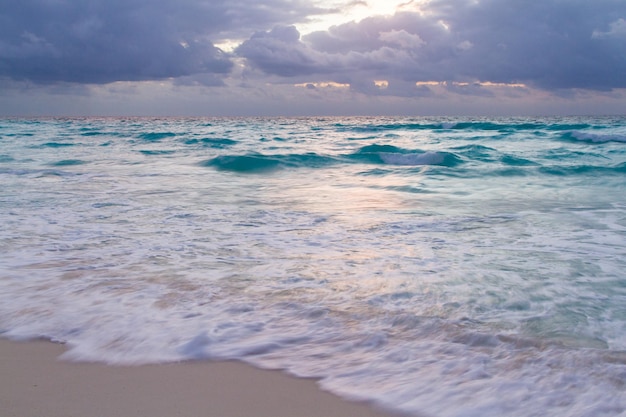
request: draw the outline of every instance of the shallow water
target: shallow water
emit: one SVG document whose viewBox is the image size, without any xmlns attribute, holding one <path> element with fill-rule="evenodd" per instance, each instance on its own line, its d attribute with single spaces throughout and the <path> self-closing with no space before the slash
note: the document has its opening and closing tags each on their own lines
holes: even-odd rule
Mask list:
<svg viewBox="0 0 626 417">
<path fill-rule="evenodd" d="M 626 118 L 464 119 L 443 118 L 159 119 L 79 119 L 0 120 L 0 333 L 9 338 L 47 337 L 69 343 L 68 359 L 130 364 L 197 359 L 238 359 L 300 375 L 318 377 L 324 388 L 347 397 L 372 400 L 389 407 L 422 416 L 613 416 L 626 414 Z"/>
</svg>

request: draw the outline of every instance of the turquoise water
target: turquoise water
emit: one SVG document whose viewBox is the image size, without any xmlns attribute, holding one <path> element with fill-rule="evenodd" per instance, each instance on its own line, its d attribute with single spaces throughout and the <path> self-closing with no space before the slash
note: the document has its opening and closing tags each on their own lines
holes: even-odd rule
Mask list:
<svg viewBox="0 0 626 417">
<path fill-rule="evenodd" d="M 299 376 L 318 377 L 323 388 L 349 398 L 364 399 L 418 416 L 613 416 L 626 414 L 626 118 L 472 118 L 256 118 L 194 119 L 166 118 L 4 119 L 0 127 L 0 334 L 15 339 L 43 337 L 66 342 L 70 348 L 65 359 L 132 364 L 198 359 L 240 359 L 262 367 L 279 368 Z"/>
</svg>

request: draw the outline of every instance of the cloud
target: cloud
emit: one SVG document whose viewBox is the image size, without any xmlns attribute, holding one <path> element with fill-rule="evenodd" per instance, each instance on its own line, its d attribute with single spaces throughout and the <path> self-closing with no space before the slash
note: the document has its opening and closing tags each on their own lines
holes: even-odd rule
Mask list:
<svg viewBox="0 0 626 417">
<path fill-rule="evenodd" d="M 609 24 L 609 30 L 604 32 L 599 30 L 594 31 L 591 37 L 597 39 L 608 38 L 619 38 L 626 39 L 626 20 L 620 17 L 619 19 Z"/>
<path fill-rule="evenodd" d="M 372 113 L 419 109 L 423 112 L 449 112 L 456 102 L 466 112 L 478 105 L 501 112 L 503 102 L 526 113 L 541 108 L 575 111 L 583 107 L 565 107 L 569 100 L 586 99 L 592 112 L 623 106 L 626 70 L 626 2 L 617 0 L 410 0 L 399 6 L 394 15 L 372 16 L 356 22 L 351 14 L 374 9 L 361 0 L 23 0 L 0 2 L 0 104 L 11 114 L 27 111 L 38 91 L 54 104 L 63 97 L 71 115 L 99 99 L 105 104 L 92 108 L 108 114 L 124 110 L 134 112 L 134 105 L 144 100 L 146 113 L 166 111 L 164 103 L 177 103 L 174 112 L 192 103 L 199 109 L 236 114 L 237 108 L 245 108 L 249 115 L 273 106 L 281 111 L 306 113 L 307 106 L 319 113 L 346 107 L 345 113 Z M 318 27 L 325 14 L 335 22 L 343 15 L 347 21 L 309 34 L 306 28 Z M 592 104 L 598 96 L 602 105 Z M 323 104 L 332 101 L 334 107 Z"/>
<path fill-rule="evenodd" d="M 313 14 L 325 13 L 324 9 L 313 7 L 303 0 L 272 0 L 261 2 L 250 0 L 19 0 L 0 3 L 0 76 L 42 83 L 66 82 L 89 83 L 107 83 L 117 81 L 134 81 L 184 77 L 202 73 L 225 74 L 231 70 L 233 64 L 230 57 L 213 44 L 220 40 L 230 38 L 248 38 L 252 32 L 285 21 L 303 21 Z"/>
<path fill-rule="evenodd" d="M 626 23 L 626 3 L 609 0 L 584 1 L 580 0 L 545 0 L 537 3 L 524 0 L 433 0 L 419 5 L 419 10 L 399 12 L 392 16 L 377 16 L 336 26 L 300 37 L 291 29 L 292 36 L 287 40 L 274 30 L 257 34 L 242 44 L 236 53 L 246 58 L 249 64 L 271 75 L 298 78 L 306 75 L 312 81 L 323 80 L 368 85 L 377 79 L 408 83 L 432 81 L 470 83 L 522 84 L 549 91 L 568 89 L 608 90 L 626 87 Z M 484 88 L 462 88 L 482 95 L 486 93 Z"/>
<path fill-rule="evenodd" d="M 301 81 L 331 81 L 342 84 L 348 84 L 357 91 L 370 94 L 388 94 L 392 91 L 398 91 L 404 96 L 413 92 L 417 95 L 424 95 L 424 89 L 416 86 L 414 82 L 407 89 L 407 84 L 403 82 L 403 88 L 392 88 L 400 83 L 402 79 L 396 79 L 389 88 L 382 90 L 374 84 L 374 80 L 388 74 L 388 69 L 395 68 L 410 67 L 413 59 L 409 50 L 387 46 L 391 44 L 405 44 L 409 42 L 413 45 L 419 43 L 415 37 L 403 32 L 383 32 L 382 41 L 378 32 L 369 37 L 380 47 L 371 48 L 369 43 L 363 40 L 364 36 L 355 36 L 363 46 L 354 45 L 330 52 L 321 48 L 316 48 L 309 42 L 303 42 L 295 26 L 279 26 L 269 31 L 257 33 L 238 47 L 235 52 L 246 59 L 249 64 L 267 74 L 287 78 L 288 82 Z M 337 29 L 346 29 L 343 25 Z"/>
<path fill-rule="evenodd" d="M 300 41 L 300 34 L 294 26 L 277 26 L 268 32 L 257 32 L 248 40 L 242 43 L 236 50 L 237 54 L 246 58 L 257 67 L 266 73 L 289 77 L 325 72 L 331 65 L 329 61 L 334 57 L 315 51 Z"/>
<path fill-rule="evenodd" d="M 425 43 L 418 35 L 410 33 L 403 29 L 401 30 L 392 30 L 388 32 L 383 32 L 379 34 L 379 39 L 384 42 L 396 46 L 407 49 L 415 49 L 421 47 Z"/>
</svg>

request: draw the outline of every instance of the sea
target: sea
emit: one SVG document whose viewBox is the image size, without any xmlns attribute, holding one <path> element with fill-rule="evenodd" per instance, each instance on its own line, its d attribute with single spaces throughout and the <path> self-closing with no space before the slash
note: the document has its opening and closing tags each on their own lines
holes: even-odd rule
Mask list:
<svg viewBox="0 0 626 417">
<path fill-rule="evenodd" d="M 170 118 L 0 118 L 0 337 L 18 340 L 43 338 L 67 344 L 64 360 L 129 365 L 197 360 L 240 360 L 261 368 L 278 369 L 298 377 L 317 378 L 321 388 L 351 400 L 369 401 L 387 409 L 419 417 L 579 417 L 626 416 L 626 117 L 483 118 L 447 117 Z"/>
</svg>

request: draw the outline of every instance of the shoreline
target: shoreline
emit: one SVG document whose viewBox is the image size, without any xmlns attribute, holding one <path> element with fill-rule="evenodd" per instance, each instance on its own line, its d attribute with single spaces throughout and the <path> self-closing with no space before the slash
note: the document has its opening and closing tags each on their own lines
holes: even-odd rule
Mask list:
<svg viewBox="0 0 626 417">
<path fill-rule="evenodd" d="M 199 361 L 133 366 L 119 366 L 96 363 L 79 363 L 62 361 L 57 358 L 65 351 L 64 345 L 42 340 L 20 342 L 0 339 L 0 406 L 4 417 L 353 417 L 392 417 L 397 415 L 368 404 L 348 401 L 320 389 L 315 380 L 292 377 L 279 371 L 258 369 L 245 363 L 232 361 L 224 362 Z"/>
</svg>

